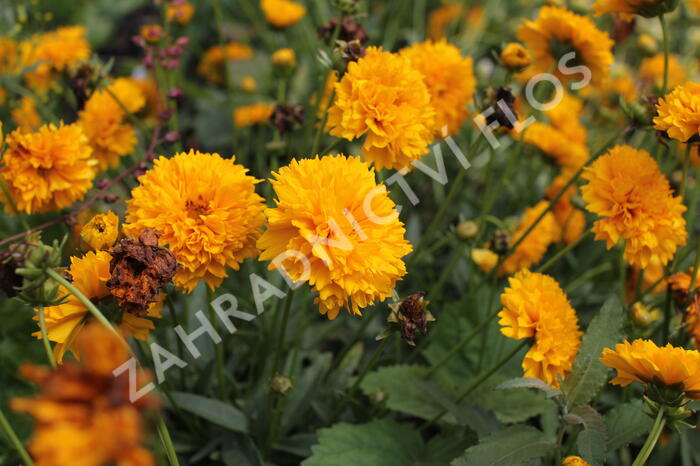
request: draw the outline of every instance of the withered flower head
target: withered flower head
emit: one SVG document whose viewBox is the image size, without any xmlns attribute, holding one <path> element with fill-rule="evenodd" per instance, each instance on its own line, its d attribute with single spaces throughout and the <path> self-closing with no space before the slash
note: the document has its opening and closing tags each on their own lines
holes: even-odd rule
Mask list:
<svg viewBox="0 0 700 466">
<path fill-rule="evenodd" d="M 305 120 L 304 113 L 304 107 L 299 104 L 277 104 L 274 109 L 270 117 L 271 122 L 282 135 L 293 130 L 296 125 L 303 125 Z"/>
<path fill-rule="evenodd" d="M 426 300 L 424 291 L 412 294 L 400 301 L 390 304 L 391 312 L 387 321 L 398 325 L 400 333 L 409 345 L 415 346 L 415 331 L 418 330 L 421 334 L 425 336 L 428 330 L 427 324 L 436 320 L 434 316 L 426 309 L 430 302 Z"/>
<path fill-rule="evenodd" d="M 0 291 L 4 292 L 8 298 L 12 298 L 18 294 L 17 290 L 22 284 L 22 277 L 15 272 L 17 265 L 10 250 L 6 250 L 1 252 L 0 253 Z"/>
<path fill-rule="evenodd" d="M 346 42 L 359 41 L 362 45 L 366 44 L 368 40 L 368 36 L 363 26 L 355 21 L 352 17 L 346 16 L 341 24 L 337 40 L 338 39 Z M 339 18 L 335 17 L 317 29 L 319 38 L 327 41 L 332 38 L 338 24 Z"/>
<path fill-rule="evenodd" d="M 515 102 L 515 98 L 511 91 L 511 89 L 507 87 L 501 87 L 497 89 L 489 88 L 486 92 L 486 103 L 484 110 L 492 107 L 494 111 L 486 119 L 487 124 L 497 122 L 501 128 L 513 129 L 513 125 L 512 120 L 514 115 L 517 115 L 514 106 Z M 511 111 L 510 115 L 506 114 L 502 107 L 504 104 Z"/>
<path fill-rule="evenodd" d="M 138 316 L 146 315 L 149 305 L 157 301 L 160 289 L 170 281 L 177 271 L 177 262 L 173 253 L 166 248 L 158 246 L 158 235 L 153 229 L 146 229 L 137 239 L 129 238 L 123 238 L 111 253 L 112 257 L 110 268 L 111 277 L 106 284 L 109 291 L 117 300 L 120 306 L 126 311 Z"/>
<path fill-rule="evenodd" d="M 366 55 L 366 49 L 362 45 L 360 41 L 354 40 L 349 42 L 339 41 L 341 57 L 349 62 L 358 60 Z"/>
</svg>

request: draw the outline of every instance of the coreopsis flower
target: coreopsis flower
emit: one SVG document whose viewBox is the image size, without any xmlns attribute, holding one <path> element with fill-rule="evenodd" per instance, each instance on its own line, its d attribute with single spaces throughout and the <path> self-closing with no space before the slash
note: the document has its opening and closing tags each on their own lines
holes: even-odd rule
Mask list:
<svg viewBox="0 0 700 466">
<path fill-rule="evenodd" d="M 128 234 L 137 235 L 150 228 L 161 233 L 160 244 L 167 245 L 176 257 L 181 266 L 174 278 L 175 285 L 189 293 L 203 280 L 213 289 L 219 286 L 227 274 L 227 268 L 238 270 L 242 261 L 258 254 L 255 244 L 264 221 L 264 201 L 255 191 L 256 179 L 246 174 L 248 170 L 235 162 L 235 158 L 224 159 L 218 154 L 202 153 L 192 150 L 188 153 L 179 153 L 171 158 L 160 157 L 154 163 L 154 167 L 139 178 L 139 186 L 132 191 L 132 199 L 127 201 L 126 223 L 123 230 Z"/>
<path fill-rule="evenodd" d="M 34 433 L 29 444 L 29 450 L 36 464 L 42 466 L 56 466 L 73 465 L 96 466 L 111 464 L 134 466 L 155 466 L 155 461 L 151 453 L 143 446 L 145 433 L 143 416 L 146 410 L 156 408 L 159 402 L 150 394 L 132 402 L 129 395 L 129 373 L 125 372 L 116 378 L 111 372 L 130 358 L 128 349 L 115 335 L 98 323 L 92 323 L 85 328 L 77 338 L 75 345 L 82 355 L 81 364 L 67 363 L 53 371 L 33 365 L 23 365 L 20 372 L 27 379 L 37 384 L 41 389 L 39 395 L 33 398 L 16 398 L 11 401 L 12 410 L 29 413 L 36 421 Z M 138 386 L 142 386 L 150 377 L 140 369 L 137 374 Z"/>
<path fill-rule="evenodd" d="M 303 18 L 306 13 L 306 8 L 299 3 L 289 0 L 261 0 L 260 3 L 261 8 L 268 23 L 278 28 L 285 28 L 293 25 Z"/>
<path fill-rule="evenodd" d="M 444 37 L 447 26 L 452 22 L 462 18 L 463 16 L 463 4 L 455 2 L 451 2 L 439 7 L 431 12 L 428 18 L 427 28 L 429 37 L 434 40 L 438 40 Z"/>
<path fill-rule="evenodd" d="M 664 265 L 658 264 L 649 264 L 643 271 L 638 267 L 629 267 L 625 283 L 625 296 L 627 304 L 635 302 L 638 289 L 648 291 L 652 294 L 659 294 L 666 291 L 666 284 L 663 279 L 666 273 Z M 641 278 L 643 283 L 638 283 Z"/>
<path fill-rule="evenodd" d="M 19 45 L 15 40 L 5 37 L 0 37 L 0 75 L 17 74 L 20 70 L 20 49 Z"/>
<path fill-rule="evenodd" d="M 187 1 L 174 0 L 166 6 L 166 17 L 168 21 L 174 21 L 180 24 L 185 24 L 189 23 L 195 11 L 195 8 L 193 4 Z"/>
<path fill-rule="evenodd" d="M 91 321 L 90 312 L 84 304 L 68 290 L 61 285 L 59 295 L 67 297 L 66 301 L 56 306 L 46 307 L 44 311 L 49 341 L 57 342 L 53 349 L 54 354 L 58 362 L 62 361 L 65 353 L 69 351 L 80 354 L 75 344 L 76 339 L 83 330 L 87 322 Z M 98 302 L 112 296 L 106 284 L 111 277 L 110 268 L 112 257 L 108 251 L 90 251 L 82 257 L 71 257 L 71 264 L 68 270 L 68 274 L 72 279 L 72 284 L 84 295 L 93 302 Z M 154 328 L 154 323 L 149 318 L 159 318 L 163 303 L 155 302 L 149 308 L 145 318 L 126 312 L 121 313 L 120 321 L 115 322 L 120 330 L 141 340 L 146 340 L 150 331 Z M 41 339 L 41 332 L 37 331 L 33 335 Z M 39 320 L 37 315 L 34 320 Z"/>
<path fill-rule="evenodd" d="M 3 165 L 0 169 L 0 176 L 7 187 L 8 191 L 18 210 L 27 214 L 48 212 L 65 208 L 82 199 L 91 187 L 95 174 L 94 163 L 91 159 L 92 152 L 87 138 L 79 125 L 56 125 L 50 124 L 41 126 L 38 131 L 32 133 L 16 130 L 6 136 L 5 143 L 7 147 L 2 160 Z M 4 194 L 0 192 L 0 200 L 5 203 L 7 212 L 13 212 Z"/>
<path fill-rule="evenodd" d="M 527 49 L 517 42 L 508 43 L 503 49 L 500 56 L 501 61 L 506 68 L 511 71 L 521 71 L 529 66 L 532 61 L 531 57 Z"/>
<path fill-rule="evenodd" d="M 552 212 L 561 232 L 561 240 L 567 244 L 570 244 L 577 240 L 583 232 L 585 228 L 586 222 L 585 214 L 580 210 L 575 208 L 572 203 L 572 199 L 577 193 L 577 187 L 572 184 L 559 199 L 553 207 Z M 546 198 L 553 199 L 558 195 L 574 174 L 572 170 L 564 170 L 560 175 L 556 177 L 546 191 Z"/>
<path fill-rule="evenodd" d="M 335 86 L 336 94 L 328 115 L 328 124 L 332 135 L 350 140 L 367 135 L 361 151 L 365 159 L 380 169 L 385 167 L 399 169 L 406 167 L 429 151 L 428 145 L 432 142 L 435 125 L 435 112 L 431 104 L 431 96 L 424 82 L 423 75 L 411 65 L 407 58 L 384 51 L 376 47 L 368 47 L 364 57 L 355 62 L 349 63 L 347 71 Z"/>
<path fill-rule="evenodd" d="M 597 0 L 592 6 L 597 15 L 602 15 L 607 13 L 618 14 L 625 20 L 631 20 L 636 15 L 647 17 L 654 17 L 674 10 L 678 4 L 678 0 Z"/>
<path fill-rule="evenodd" d="M 529 267 L 541 261 L 550 245 L 554 242 L 558 241 L 561 236 L 560 228 L 552 212 L 547 212 L 531 232 L 505 260 L 499 270 L 500 275 L 507 275 Z M 547 208 L 548 202 L 542 201 L 533 207 L 527 208 L 519 222 L 516 230 L 510 239 L 509 246 L 513 246 L 535 222 L 538 218 Z"/>
<path fill-rule="evenodd" d="M 527 270 L 522 270 L 509 279 L 509 285 L 501 296 L 503 308 L 499 314 L 501 331 L 505 336 L 518 340 L 525 338 L 533 338 L 533 345 L 523 359 L 522 365 L 525 377 L 539 378 L 554 387 L 559 387 L 560 379 L 564 380 L 573 366 L 573 362 L 580 346 L 582 333 L 579 329 L 576 313 L 570 304 L 566 295 L 557 282 L 552 277 Z"/>
<path fill-rule="evenodd" d="M 132 124 L 126 121 L 127 117 L 127 112 L 134 113 L 140 110 L 145 104 L 145 97 L 138 86 L 134 85 L 131 80 L 118 78 L 104 90 L 95 91 L 87 101 L 83 110 L 79 112 L 79 123 L 88 138 L 93 151 L 92 157 L 97 161 L 97 167 L 100 172 L 110 168 L 116 168 L 120 162 L 120 158 L 133 152 L 137 142 L 136 132 Z"/>
<path fill-rule="evenodd" d="M 29 132 L 36 131 L 41 125 L 42 121 L 37 110 L 33 99 L 29 97 L 25 96 L 20 99 L 18 106 L 11 111 L 11 117 L 18 128 L 25 132 Z"/>
<path fill-rule="evenodd" d="M 584 106 L 583 101 L 567 92 L 563 94 L 563 97 L 559 104 L 550 109 L 543 111 L 547 118 L 551 122 L 552 126 L 562 133 L 574 143 L 585 146 L 588 138 L 588 134 L 586 126 L 580 121 Z"/>
<path fill-rule="evenodd" d="M 645 83 L 649 83 L 652 89 L 661 89 L 663 85 L 664 73 L 664 54 L 658 54 L 653 57 L 646 58 L 642 61 L 639 72 L 639 79 Z M 673 54 L 669 56 L 668 79 L 668 89 L 672 89 L 686 81 L 686 72 L 677 56 Z"/>
<path fill-rule="evenodd" d="M 90 51 L 89 45 L 85 39 L 86 29 L 81 26 L 67 26 L 34 37 L 21 45 L 22 64 L 27 68 L 31 68 L 24 76 L 25 81 L 29 87 L 42 92 L 47 91 L 58 73 L 62 72 L 88 58 Z"/>
<path fill-rule="evenodd" d="M 651 340 L 636 339 L 631 343 L 627 341 L 617 345 L 614 350 L 608 348 L 604 349 L 600 361 L 607 366 L 617 370 L 617 376 L 610 382 L 615 385 L 626 386 L 633 382 L 638 382 L 646 386 L 655 388 L 662 391 L 666 389 L 681 394 L 690 399 L 700 399 L 700 352 L 693 350 L 688 350 L 668 344 L 664 347 L 659 347 Z"/>
<path fill-rule="evenodd" d="M 672 292 L 677 303 L 684 308 L 683 319 L 686 332 L 691 338 L 695 347 L 700 347 L 700 292 L 697 288 L 700 283 L 700 274 L 691 269 L 689 273 L 685 272 L 677 273 L 667 278 L 668 286 Z M 694 289 L 690 290 L 691 282 L 694 284 Z M 694 283 L 692 276 L 693 272 L 695 276 Z"/>
<path fill-rule="evenodd" d="M 228 62 L 234 62 L 243 60 L 247 60 L 253 57 L 253 49 L 247 45 L 235 42 L 231 42 L 223 46 L 220 45 L 214 46 L 205 51 L 197 67 L 198 74 L 214 84 L 220 84 L 224 82 L 224 64 Z"/>
<path fill-rule="evenodd" d="M 661 98 L 656 106 L 658 116 L 653 118 L 654 128 L 660 131 L 665 131 L 669 137 L 676 139 L 682 142 L 700 142 L 700 83 L 688 82 L 678 86 L 665 96 Z"/>
<path fill-rule="evenodd" d="M 683 214 L 686 209 L 680 197 L 674 197 L 670 186 L 654 159 L 645 151 L 626 146 L 616 146 L 585 169 L 582 178 L 590 182 L 582 187 L 582 191 L 587 210 L 604 218 L 595 222 L 593 229 L 597 239 L 606 241 L 609 250 L 621 239 L 625 241 L 624 257 L 631 265 L 643 268 L 653 265 L 666 265 L 673 257 L 678 246 L 685 245 L 687 236 Z"/>
<path fill-rule="evenodd" d="M 483 248 L 473 248 L 470 255 L 473 262 L 484 272 L 489 273 L 497 264 L 499 260 L 499 255 L 489 249 Z"/>
<path fill-rule="evenodd" d="M 385 186 L 376 184 L 374 170 L 359 158 L 339 155 L 319 158 L 295 160 L 275 174 L 271 182 L 277 197 L 276 206 L 265 210 L 268 222 L 267 229 L 258 241 L 261 261 L 271 261 L 270 270 L 281 266 L 293 281 L 307 281 L 318 294 L 319 311 L 331 319 L 335 318 L 343 307 L 359 315 L 362 309 L 391 295 L 396 283 L 406 272 L 402 258 L 412 250 L 406 239 L 404 226 L 399 220 L 394 203 L 389 197 Z"/>
<path fill-rule="evenodd" d="M 588 149 L 586 145 L 572 140 L 568 135 L 551 125 L 539 121 L 535 121 L 526 128 L 526 130 L 520 133 L 514 132 L 515 137 L 522 137 L 525 142 L 536 147 L 549 156 L 561 167 L 565 169 L 577 169 L 584 165 L 588 160 L 590 156 Z"/>
<path fill-rule="evenodd" d="M 284 48 L 276 50 L 271 57 L 271 61 L 274 66 L 291 68 L 296 66 L 296 55 L 293 49 L 289 48 Z"/>
<path fill-rule="evenodd" d="M 606 33 L 598 29 L 594 23 L 588 18 L 559 7 L 546 6 L 540 9 L 538 17 L 534 20 L 526 20 L 519 28 L 517 32 L 517 38 L 528 47 L 532 55 L 532 64 L 528 69 L 528 73 L 535 74 L 553 72 L 562 82 L 569 82 L 573 76 L 562 73 L 558 66 L 560 59 L 569 52 L 575 52 L 575 58 L 567 62 L 567 66 L 585 66 L 590 70 L 592 83 L 596 86 L 607 77 L 614 58 L 611 51 L 613 42 Z"/>
<path fill-rule="evenodd" d="M 661 317 L 661 312 L 657 309 L 651 309 L 641 302 L 637 302 L 630 308 L 629 315 L 632 321 L 637 325 L 641 327 L 649 327 Z"/>
<path fill-rule="evenodd" d="M 476 79 L 473 72 L 473 61 L 471 57 L 462 57 L 459 49 L 453 45 L 449 44 L 444 40 L 434 42 L 430 40 L 415 44 L 400 51 L 400 55 L 408 59 L 412 66 L 422 74 L 431 98 L 430 102 L 436 113 L 434 126 L 436 134 L 444 137 L 448 134 L 452 134 L 458 131 L 467 116 L 467 106 L 472 102 L 476 87 Z M 443 131 L 446 126 L 447 134 Z"/>
<path fill-rule="evenodd" d="M 234 125 L 239 128 L 259 124 L 269 123 L 271 117 L 275 107 L 274 105 L 266 103 L 258 103 L 254 104 L 241 106 L 234 109 L 233 116 Z"/>
<path fill-rule="evenodd" d="M 82 228 L 80 234 L 81 238 L 88 246 L 94 250 L 98 250 L 107 249 L 114 245 L 119 234 L 119 217 L 111 210 L 106 213 L 94 215 Z"/>
<path fill-rule="evenodd" d="M 578 456 L 569 456 L 565 458 L 564 458 L 562 462 L 562 466 L 589 466 L 591 465 L 582 458 Z"/>
<path fill-rule="evenodd" d="M 241 89 L 245 92 L 250 94 L 254 93 L 257 89 L 257 83 L 254 77 L 248 75 L 243 77 L 241 81 Z"/>
</svg>

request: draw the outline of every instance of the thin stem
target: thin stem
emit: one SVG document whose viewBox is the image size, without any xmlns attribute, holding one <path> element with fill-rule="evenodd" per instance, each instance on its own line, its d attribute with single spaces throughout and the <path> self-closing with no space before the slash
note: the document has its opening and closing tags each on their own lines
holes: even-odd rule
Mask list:
<svg viewBox="0 0 700 466">
<path fill-rule="evenodd" d="M 159 416 L 158 428 L 158 432 L 166 452 L 169 462 L 171 466 L 179 466 L 179 461 L 171 438 L 168 429 L 162 416 Z"/>
<path fill-rule="evenodd" d="M 121 336 L 104 315 L 86 296 L 71 283 L 64 278 L 53 269 L 47 269 L 47 274 L 56 281 L 63 286 L 77 298 L 84 305 L 85 305 L 94 317 L 107 328 L 117 335 L 121 338 Z"/>
<path fill-rule="evenodd" d="M 323 116 L 320 122 L 314 137 L 311 153 L 309 153 L 313 156 L 317 155 L 317 152 L 319 148 L 322 134 L 325 127 L 327 123 L 329 114 L 329 110 L 334 100 L 335 96 L 335 88 L 331 92 L 324 108 Z"/>
<path fill-rule="evenodd" d="M 16 204 L 3 180 L 0 180 L 0 187 L 7 202 L 13 212 L 19 221 L 21 225 L 24 230 L 29 230 L 30 228 L 22 212 L 20 212 L 16 205 Z"/>
<path fill-rule="evenodd" d="M 42 342 L 50 364 L 53 369 L 57 369 L 57 364 L 53 354 L 47 331 L 46 326 L 44 311 L 44 307 L 40 305 L 38 308 L 39 321 L 42 338 Z"/>
<path fill-rule="evenodd" d="M 0 424 L 3 430 L 6 434 L 11 443 L 15 448 L 19 454 L 26 466 L 33 466 L 33 461 L 31 457 L 19 439 L 14 430 L 5 416 L 1 408 L 0 411 Z"/>
<path fill-rule="evenodd" d="M 653 426 L 644 444 L 637 457 L 632 464 L 632 466 L 643 466 L 646 462 L 653 450 L 662 432 L 666 422 L 664 414 L 664 409 L 660 408 L 658 412 Z"/>
<path fill-rule="evenodd" d="M 589 227 L 589 230 L 582 234 L 574 241 L 559 251 L 549 260 L 544 264 L 537 269 L 537 273 L 543 273 L 557 262 L 563 257 L 570 251 L 572 250 L 587 238 L 592 232 Z"/>
<path fill-rule="evenodd" d="M 293 302 L 294 292 L 290 291 L 286 297 L 282 317 L 282 322 L 280 327 L 276 353 L 274 358 L 272 376 L 274 377 L 278 371 L 280 362 L 284 348 L 284 344 L 290 311 Z"/>
<path fill-rule="evenodd" d="M 663 37 L 664 59 L 664 66 L 663 85 L 661 94 L 663 97 L 666 93 L 668 88 L 669 64 L 670 48 L 669 40 L 669 36 L 666 18 L 662 13 L 659 17 L 662 29 Z"/>
<path fill-rule="evenodd" d="M 327 379 L 332 372 L 344 359 L 349 352 L 362 335 L 372 320 L 374 315 L 373 313 L 365 313 L 362 322 L 345 345 L 341 352 L 335 357 L 335 361 L 339 364 L 332 365 L 325 374 L 324 379 Z"/>
<path fill-rule="evenodd" d="M 233 111 L 235 106 L 235 98 L 232 73 L 226 50 L 227 43 L 224 30 L 224 25 L 223 12 L 220 0 L 213 0 L 213 7 L 219 44 L 224 51 L 224 83 L 226 90 L 226 96 L 230 115 Z M 233 124 L 232 133 L 232 148 L 235 152 L 236 136 L 237 128 Z"/>
</svg>

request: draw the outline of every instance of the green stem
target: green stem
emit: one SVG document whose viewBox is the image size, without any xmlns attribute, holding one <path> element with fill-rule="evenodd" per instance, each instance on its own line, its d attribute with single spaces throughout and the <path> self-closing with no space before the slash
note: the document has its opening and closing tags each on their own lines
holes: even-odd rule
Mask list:
<svg viewBox="0 0 700 466">
<path fill-rule="evenodd" d="M 663 38 L 664 60 L 664 66 L 663 85 L 661 95 L 665 97 L 668 87 L 669 65 L 670 48 L 667 22 L 665 17 L 662 13 L 659 17 L 662 29 Z"/>
<path fill-rule="evenodd" d="M 166 452 L 169 462 L 171 466 L 179 466 L 179 463 L 171 437 L 162 415 L 159 417 L 158 428 L 158 432 Z"/>
<path fill-rule="evenodd" d="M 224 51 L 224 83 L 226 90 L 226 96 L 229 109 L 229 114 L 232 115 L 235 105 L 235 99 L 232 73 L 230 63 L 226 54 L 226 47 L 227 43 L 224 31 L 224 23 L 223 12 L 220 0 L 214 0 L 212 5 L 213 5 L 219 44 Z M 236 147 L 236 135 L 237 129 L 234 124 L 232 127 L 232 149 L 235 153 Z"/>
<path fill-rule="evenodd" d="M 582 234 L 574 241 L 559 251 L 549 260 L 544 264 L 537 269 L 537 273 L 543 273 L 557 262 L 563 257 L 570 251 L 572 250 L 588 237 L 592 232 L 590 228 Z"/>
<path fill-rule="evenodd" d="M 33 466 L 33 461 L 31 457 L 19 439 L 14 430 L 5 416 L 1 408 L 0 410 L 0 425 L 6 434 L 11 443 L 15 448 L 19 454 L 26 466 Z"/>
<path fill-rule="evenodd" d="M 38 308 L 39 321 L 42 338 L 42 342 L 48 358 L 50 364 L 53 369 L 57 369 L 57 364 L 53 354 L 47 331 L 46 326 L 44 311 L 44 307 L 40 305 Z"/>
<path fill-rule="evenodd" d="M 331 92 L 324 108 L 323 116 L 320 122 L 314 137 L 312 148 L 310 155 L 313 156 L 317 155 L 317 152 L 319 148 L 322 134 L 325 127 L 327 123 L 329 114 L 329 110 L 334 100 L 335 96 L 335 88 Z M 319 100 L 321 97 L 319 95 Z"/>
<path fill-rule="evenodd" d="M 77 298 L 84 305 L 85 305 L 94 317 L 107 328 L 117 335 L 121 338 L 121 336 L 104 315 L 86 296 L 71 283 L 68 281 L 53 269 L 47 269 L 47 274 L 57 282 L 63 286 Z"/>
<path fill-rule="evenodd" d="M 374 314 L 370 313 L 365 313 L 362 318 L 362 322 L 345 345 L 341 352 L 335 357 L 335 360 L 338 364 L 330 366 L 324 377 L 324 380 L 328 378 L 328 377 L 332 372 L 344 359 L 349 352 L 355 344 L 362 336 L 364 332 L 372 320 Z"/>
<path fill-rule="evenodd" d="M 661 407 L 658 412 L 653 426 L 644 444 L 637 457 L 632 464 L 632 466 L 643 466 L 651 454 L 664 428 L 666 421 L 663 407 Z"/>
</svg>

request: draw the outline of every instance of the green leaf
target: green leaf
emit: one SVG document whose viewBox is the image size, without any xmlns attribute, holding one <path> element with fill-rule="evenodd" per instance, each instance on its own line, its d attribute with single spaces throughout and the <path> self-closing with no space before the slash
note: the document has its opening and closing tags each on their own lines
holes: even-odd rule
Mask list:
<svg viewBox="0 0 700 466">
<path fill-rule="evenodd" d="M 611 410 L 605 417 L 608 433 L 608 451 L 613 451 L 626 446 L 634 440 L 648 433 L 653 425 L 653 420 L 644 413 L 644 406 L 641 400 L 635 400 L 635 401 L 618 406 Z"/>
<path fill-rule="evenodd" d="M 546 456 L 556 448 L 556 443 L 548 440 L 544 433 L 533 427 L 522 425 L 515 425 L 493 434 L 485 438 L 478 444 L 466 450 L 465 454 L 451 463 L 452 466 L 505 466 L 521 464 L 534 459 Z"/>
<path fill-rule="evenodd" d="M 248 431 L 248 422 L 246 417 L 243 412 L 230 404 L 222 402 L 218 400 L 184 392 L 173 392 L 172 396 L 179 408 L 196 415 L 212 423 L 230 430 L 244 433 Z"/>
<path fill-rule="evenodd" d="M 496 389 L 523 388 L 535 388 L 544 392 L 548 398 L 558 396 L 563 393 L 559 390 L 554 388 L 542 380 L 534 378 L 516 378 L 502 383 L 497 386 Z"/>
<path fill-rule="evenodd" d="M 525 421 L 544 412 L 549 406 L 553 404 L 552 400 L 547 399 L 540 393 L 529 390 L 515 389 L 504 389 L 498 390 L 486 389 L 479 392 L 476 398 L 477 404 L 489 410 L 493 411 L 498 420 L 504 423 L 516 423 Z M 499 378 L 494 377 L 495 381 Z"/>
<path fill-rule="evenodd" d="M 600 312 L 591 322 L 586 333 L 583 338 L 580 350 L 574 362 L 573 369 L 562 385 L 562 390 L 565 396 L 569 410 L 586 404 L 594 397 L 607 381 L 609 369 L 601 363 L 599 359 L 604 348 L 612 346 L 622 340 L 623 308 L 617 295 L 613 295 L 603 305 Z"/>
<path fill-rule="evenodd" d="M 607 427 L 604 419 L 592 406 L 584 405 L 576 408 L 572 413 L 580 419 L 584 429 L 578 436 L 577 443 L 580 456 L 593 466 L 602 465 L 607 455 Z"/>
<path fill-rule="evenodd" d="M 312 447 L 313 455 L 302 463 L 303 466 L 351 466 L 368 465 L 437 466 L 447 463 L 451 458 L 441 460 L 439 456 L 432 460 L 429 449 L 425 446 L 419 432 L 414 428 L 391 421 L 373 421 L 367 424 L 355 425 L 341 423 L 319 431 L 319 444 Z M 435 455 L 441 455 L 445 452 L 436 451 Z"/>
</svg>

